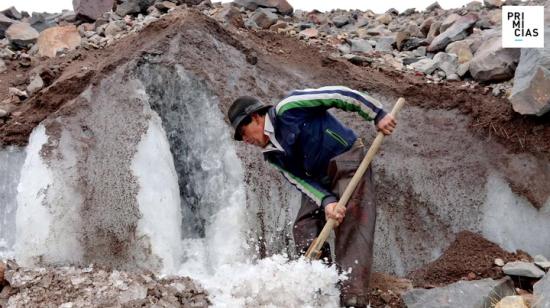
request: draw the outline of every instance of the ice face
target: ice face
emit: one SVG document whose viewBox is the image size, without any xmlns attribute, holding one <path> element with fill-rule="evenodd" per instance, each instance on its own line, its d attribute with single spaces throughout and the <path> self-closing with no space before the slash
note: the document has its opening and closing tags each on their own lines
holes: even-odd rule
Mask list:
<svg viewBox="0 0 550 308">
<path fill-rule="evenodd" d="M 16 198 L 21 169 L 24 162 L 26 153 L 22 148 L 11 146 L 0 150 L 0 258 L 7 258 L 13 256 L 13 247 L 15 240 L 15 217 L 17 206 Z"/>
</svg>

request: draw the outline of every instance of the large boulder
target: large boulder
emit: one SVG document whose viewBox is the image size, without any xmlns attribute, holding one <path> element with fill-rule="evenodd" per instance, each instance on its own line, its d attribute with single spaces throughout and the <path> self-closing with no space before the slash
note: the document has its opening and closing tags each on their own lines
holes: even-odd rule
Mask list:
<svg viewBox="0 0 550 308">
<path fill-rule="evenodd" d="M 541 116 L 550 110 L 550 80 L 550 38 L 550 11 L 550 7 L 545 7 L 545 43 L 544 48 L 525 48 L 521 49 L 519 64 L 515 72 L 514 83 L 511 95 L 509 99 L 512 103 L 514 110 L 519 113 L 524 114 Z"/>
<path fill-rule="evenodd" d="M 60 17 L 60 14 L 43 13 L 39 13 L 33 12 L 31 17 L 28 21 L 29 24 L 35 29 L 39 32 L 51 27 L 57 26 L 56 18 Z"/>
<path fill-rule="evenodd" d="M 243 7 L 249 10 L 254 11 L 259 7 L 268 8 L 274 8 L 280 13 L 284 15 L 291 15 L 294 11 L 292 6 L 285 0 L 236 0 L 232 3 L 240 7 Z"/>
<path fill-rule="evenodd" d="M 270 11 L 269 10 L 260 8 L 255 11 L 250 18 L 246 23 L 247 27 L 254 28 L 267 29 L 276 23 L 278 19 L 278 16 Z"/>
<path fill-rule="evenodd" d="M 546 308 L 550 308 L 550 274 L 546 274 L 543 278 L 536 283 L 533 288 L 533 293 L 536 297 L 537 306 L 535 307 Z"/>
<path fill-rule="evenodd" d="M 73 50 L 81 44 L 81 38 L 76 26 L 72 25 L 66 25 L 68 26 L 55 27 L 47 29 L 40 33 L 37 43 L 38 51 L 38 55 L 45 57 L 56 57 L 57 53 L 63 50 Z"/>
<path fill-rule="evenodd" d="M 121 16 L 122 17 L 128 15 L 143 13 L 152 5 L 154 4 L 155 0 L 125 0 L 124 2 L 118 5 L 116 11 L 117 15 Z"/>
<path fill-rule="evenodd" d="M 470 42 L 466 41 L 467 40 L 463 40 L 461 41 L 457 41 L 450 44 L 446 47 L 445 51 L 448 53 L 456 54 L 458 57 L 458 63 L 462 64 L 467 62 L 471 60 L 473 56 L 470 46 Z"/>
<path fill-rule="evenodd" d="M 9 27 L 6 31 L 5 34 L 11 44 L 17 47 L 28 47 L 28 45 L 34 43 L 38 38 L 39 34 L 30 24 L 21 22 L 16 22 Z"/>
<path fill-rule="evenodd" d="M 102 16 L 106 12 L 110 11 L 113 7 L 115 3 L 115 0 L 73 0 L 72 2 L 74 11 L 77 15 L 77 18 L 84 19 L 95 20 Z"/>
<path fill-rule="evenodd" d="M 0 39 L 5 37 L 5 32 L 12 24 L 16 22 L 16 21 L 10 18 L 9 18 L 3 14 L 0 13 Z"/>
<path fill-rule="evenodd" d="M 443 52 L 439 52 L 433 57 L 433 61 L 435 62 L 437 68 L 438 68 L 444 72 L 447 77 L 457 73 L 458 65 L 458 58 L 456 55 Z"/>
<path fill-rule="evenodd" d="M 483 42 L 474 55 L 470 63 L 470 73 L 475 80 L 484 82 L 491 81 L 500 81 L 507 80 L 513 77 L 516 69 L 520 54 L 520 49 L 514 48 L 502 48 L 502 40 L 500 35 L 495 35 L 488 38 Z"/>
<path fill-rule="evenodd" d="M 507 295 L 512 295 L 515 293 L 513 283 L 510 278 L 505 278 L 497 281 L 490 279 L 486 279 L 475 281 L 460 281 L 441 288 L 425 289 L 414 289 L 402 296 L 406 306 L 409 308 L 474 308 L 491 307 L 498 299 Z"/>
<path fill-rule="evenodd" d="M 23 17 L 21 13 L 14 7 L 13 6 L 0 12 L 2 14 L 9 18 L 17 20 L 21 20 Z"/>
<path fill-rule="evenodd" d="M 436 36 L 428 47 L 428 51 L 432 52 L 442 50 L 450 43 L 456 41 L 462 40 L 466 38 L 471 32 L 473 27 L 478 20 L 478 16 L 474 14 L 468 14 L 461 17 L 457 20 L 447 29 L 443 32 Z"/>
</svg>

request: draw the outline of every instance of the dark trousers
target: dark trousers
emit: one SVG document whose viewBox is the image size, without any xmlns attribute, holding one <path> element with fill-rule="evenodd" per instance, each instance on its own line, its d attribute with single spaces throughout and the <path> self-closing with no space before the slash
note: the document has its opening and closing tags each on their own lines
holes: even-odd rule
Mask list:
<svg viewBox="0 0 550 308">
<path fill-rule="evenodd" d="M 348 280 L 344 281 L 341 286 L 342 295 L 359 295 L 363 296 L 367 294 L 372 264 L 372 255 L 376 216 L 376 209 L 374 199 L 374 188 L 370 166 L 359 183 L 348 203 L 345 217 L 342 223 L 335 230 L 335 250 L 336 264 L 340 270 L 347 271 L 351 269 Z M 321 231 L 326 221 L 324 210 L 304 195 L 302 195 L 302 203 L 294 225 L 293 233 L 297 250 L 303 255 L 313 240 Z M 361 141 L 357 141 L 350 150 L 332 159 L 329 164 L 328 173 L 331 180 L 331 191 L 338 197 L 342 195 L 347 185 L 353 176 L 367 150 Z M 326 243 L 323 248 L 321 258 L 327 258 L 330 262 L 330 248 Z"/>
</svg>

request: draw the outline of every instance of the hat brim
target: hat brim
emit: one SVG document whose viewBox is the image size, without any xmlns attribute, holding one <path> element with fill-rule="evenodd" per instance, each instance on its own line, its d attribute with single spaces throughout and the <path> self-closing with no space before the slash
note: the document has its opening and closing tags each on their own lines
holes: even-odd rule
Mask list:
<svg viewBox="0 0 550 308">
<path fill-rule="evenodd" d="M 249 113 L 248 114 L 240 116 L 235 122 L 236 123 L 235 128 L 236 126 L 234 133 L 234 139 L 238 141 L 242 141 L 242 137 L 240 133 L 242 122 L 243 120 L 252 114 L 263 110 L 266 109 L 266 110 L 272 107 L 271 105 L 264 105 L 249 111 Z"/>
</svg>

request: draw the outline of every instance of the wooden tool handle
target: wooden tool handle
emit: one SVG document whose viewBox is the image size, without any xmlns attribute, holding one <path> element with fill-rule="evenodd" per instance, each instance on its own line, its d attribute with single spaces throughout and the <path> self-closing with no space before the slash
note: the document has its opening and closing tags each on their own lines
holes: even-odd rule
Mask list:
<svg viewBox="0 0 550 308">
<path fill-rule="evenodd" d="M 378 132 L 376 137 L 363 160 L 339 200 L 338 205 L 346 206 L 346 205 L 359 182 L 368 168 L 374 157 L 378 151 L 384 138 L 384 134 L 382 132 Z M 320 255 L 320 251 L 330 233 L 334 228 L 336 224 L 336 220 L 333 219 L 329 219 L 318 236 L 310 246 L 305 256 L 309 259 L 318 259 Z M 405 103 L 405 98 L 399 98 L 390 113 L 395 119 L 397 114 L 401 109 Z"/>
</svg>

